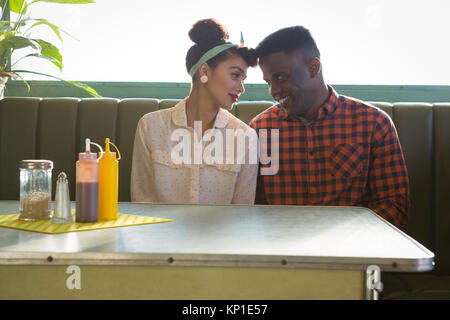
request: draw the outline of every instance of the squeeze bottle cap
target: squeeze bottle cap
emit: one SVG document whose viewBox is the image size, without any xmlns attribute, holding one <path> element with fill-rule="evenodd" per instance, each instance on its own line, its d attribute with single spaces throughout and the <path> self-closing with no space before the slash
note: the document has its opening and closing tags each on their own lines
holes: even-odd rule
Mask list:
<svg viewBox="0 0 450 320">
<path fill-rule="evenodd" d="M 116 146 L 111 142 L 109 138 L 106 138 L 105 141 L 105 151 L 103 154 L 103 159 L 114 160 L 116 160 L 116 153 L 110 151 L 110 144 L 116 149 L 119 157 L 117 160 L 120 160 L 121 158 L 120 152 Z"/>
<path fill-rule="evenodd" d="M 103 150 L 100 145 L 99 145 L 95 143 L 91 142 L 89 138 L 86 138 L 85 143 L 85 152 L 83 153 L 79 153 L 79 160 L 84 161 L 93 161 L 100 160 L 103 154 Z M 97 160 L 97 153 L 92 153 L 90 150 L 90 145 L 92 144 L 98 147 L 101 151 L 101 155 Z"/>
</svg>

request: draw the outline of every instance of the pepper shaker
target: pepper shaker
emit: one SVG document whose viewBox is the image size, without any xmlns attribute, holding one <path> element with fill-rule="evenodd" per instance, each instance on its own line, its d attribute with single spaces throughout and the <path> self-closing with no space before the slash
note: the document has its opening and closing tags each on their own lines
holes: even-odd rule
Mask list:
<svg viewBox="0 0 450 320">
<path fill-rule="evenodd" d="M 53 164 L 53 162 L 48 160 L 23 160 L 19 162 L 20 174 L 20 212 L 19 219 L 26 221 L 35 221 L 49 219 L 51 218 L 50 204 L 51 198 L 51 179 Z"/>
</svg>

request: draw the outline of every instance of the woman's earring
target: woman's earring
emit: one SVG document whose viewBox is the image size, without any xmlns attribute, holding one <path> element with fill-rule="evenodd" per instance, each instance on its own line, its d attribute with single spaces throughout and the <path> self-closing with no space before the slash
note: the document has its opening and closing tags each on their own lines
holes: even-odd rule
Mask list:
<svg viewBox="0 0 450 320">
<path fill-rule="evenodd" d="M 202 83 L 206 83 L 208 80 L 208 79 L 207 75 L 202 75 L 204 76 L 201 76 L 200 80 Z"/>
</svg>

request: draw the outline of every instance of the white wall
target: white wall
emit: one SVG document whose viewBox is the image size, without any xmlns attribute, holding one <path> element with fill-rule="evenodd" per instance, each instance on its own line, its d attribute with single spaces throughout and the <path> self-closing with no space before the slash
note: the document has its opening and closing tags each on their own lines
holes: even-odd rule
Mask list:
<svg viewBox="0 0 450 320">
<path fill-rule="evenodd" d="M 185 69 L 185 54 L 192 44 L 187 35 L 189 29 L 198 19 L 214 17 L 228 28 L 233 42 L 238 43 L 240 31 L 243 31 L 246 44 L 254 47 L 268 34 L 286 26 L 303 25 L 310 29 L 320 49 L 326 82 L 337 84 L 391 84 L 450 85 L 450 18 L 450 0 L 316 0 L 271 0 L 228 0 L 224 1 L 200 0 L 183 1 L 167 0 L 160 1 L 128 0 L 97 0 L 95 4 L 81 5 L 64 5 L 37 3 L 31 8 L 34 17 L 46 18 L 74 36 L 78 41 L 66 36 L 62 45 L 44 25 L 39 36 L 58 45 L 63 56 L 64 70 L 62 74 L 50 63 L 40 61 L 34 62 L 33 69 L 61 76 L 68 80 L 101 81 L 184 82 L 191 81 Z M 249 70 L 247 83 L 263 83 L 259 68 Z M 15 67 L 24 67 L 25 61 Z M 33 65 L 33 61 L 29 60 L 27 66 Z"/>
</svg>

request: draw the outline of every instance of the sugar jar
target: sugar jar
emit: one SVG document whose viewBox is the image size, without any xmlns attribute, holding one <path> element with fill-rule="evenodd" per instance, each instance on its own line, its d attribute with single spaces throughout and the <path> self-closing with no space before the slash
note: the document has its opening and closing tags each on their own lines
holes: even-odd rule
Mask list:
<svg viewBox="0 0 450 320">
<path fill-rule="evenodd" d="M 31 221 L 43 220 L 51 218 L 50 204 L 51 200 L 51 187 L 52 189 L 51 179 L 53 166 L 53 162 L 48 160 L 23 160 L 19 162 L 20 174 L 20 213 L 19 218 L 20 220 Z"/>
</svg>

